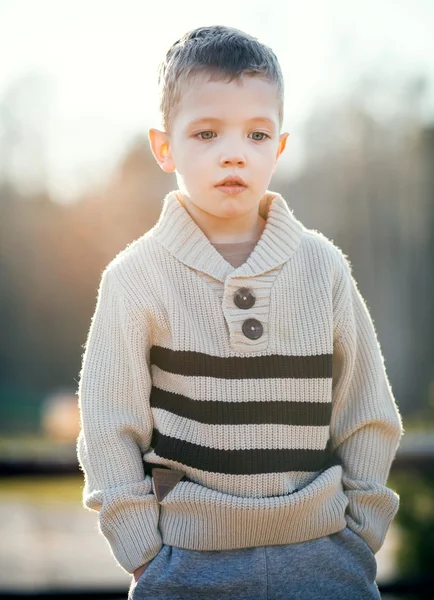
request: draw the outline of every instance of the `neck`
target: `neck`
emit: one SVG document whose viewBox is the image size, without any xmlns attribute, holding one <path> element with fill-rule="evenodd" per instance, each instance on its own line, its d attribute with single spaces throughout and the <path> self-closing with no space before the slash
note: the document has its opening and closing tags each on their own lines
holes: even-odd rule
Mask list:
<svg viewBox="0 0 434 600">
<path fill-rule="evenodd" d="M 239 217 L 224 219 L 206 212 L 199 208 L 178 193 L 177 198 L 203 232 L 207 237 L 211 243 L 232 243 L 248 241 L 259 238 L 264 230 L 267 221 L 260 215 L 257 209 L 250 212 Z"/>
</svg>

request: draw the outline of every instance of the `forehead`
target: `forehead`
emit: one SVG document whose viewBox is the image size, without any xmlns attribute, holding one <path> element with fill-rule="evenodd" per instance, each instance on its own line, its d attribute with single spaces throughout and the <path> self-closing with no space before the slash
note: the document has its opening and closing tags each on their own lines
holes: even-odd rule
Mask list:
<svg viewBox="0 0 434 600">
<path fill-rule="evenodd" d="M 208 76 L 198 75 L 183 84 L 179 100 L 173 118 L 173 123 L 183 127 L 187 126 L 191 122 L 211 118 L 226 122 L 238 122 L 262 118 L 275 122 L 276 126 L 279 126 L 280 103 L 279 95 L 275 85 L 271 82 L 259 76 L 245 76 L 231 81 L 213 80 Z"/>
</svg>

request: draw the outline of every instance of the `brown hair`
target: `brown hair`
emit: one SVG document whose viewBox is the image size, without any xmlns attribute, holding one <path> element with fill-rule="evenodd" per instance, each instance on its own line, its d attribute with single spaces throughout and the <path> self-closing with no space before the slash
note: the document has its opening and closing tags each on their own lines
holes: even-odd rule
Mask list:
<svg viewBox="0 0 434 600">
<path fill-rule="evenodd" d="M 183 86 L 193 76 L 206 73 L 214 80 L 224 80 L 229 82 L 236 79 L 240 79 L 244 75 L 263 77 L 275 85 L 280 103 L 279 115 L 281 123 L 283 119 L 283 108 L 284 86 L 283 77 L 277 58 L 271 49 L 260 42 L 252 36 L 237 29 L 223 26 L 210 26 L 195 29 L 187 33 L 171 46 L 159 68 L 160 102 L 160 109 L 164 130 L 169 131 L 170 122 L 180 98 Z"/>
</svg>

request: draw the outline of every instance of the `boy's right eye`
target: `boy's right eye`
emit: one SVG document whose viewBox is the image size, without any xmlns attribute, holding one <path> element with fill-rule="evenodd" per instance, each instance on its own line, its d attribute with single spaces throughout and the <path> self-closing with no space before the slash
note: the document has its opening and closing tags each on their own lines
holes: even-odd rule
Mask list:
<svg viewBox="0 0 434 600">
<path fill-rule="evenodd" d="M 215 132 L 211 131 L 203 131 L 196 134 L 196 137 L 199 137 L 200 139 L 207 140 L 211 139 L 216 136 Z"/>
</svg>

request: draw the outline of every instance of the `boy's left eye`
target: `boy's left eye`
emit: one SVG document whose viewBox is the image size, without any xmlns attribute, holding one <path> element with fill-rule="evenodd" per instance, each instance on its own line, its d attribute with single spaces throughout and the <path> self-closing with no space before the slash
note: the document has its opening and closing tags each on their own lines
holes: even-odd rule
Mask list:
<svg viewBox="0 0 434 600">
<path fill-rule="evenodd" d="M 258 131 L 256 131 L 249 134 L 249 137 L 254 140 L 257 141 L 262 141 L 267 138 L 269 137 L 266 133 Z"/>
</svg>

